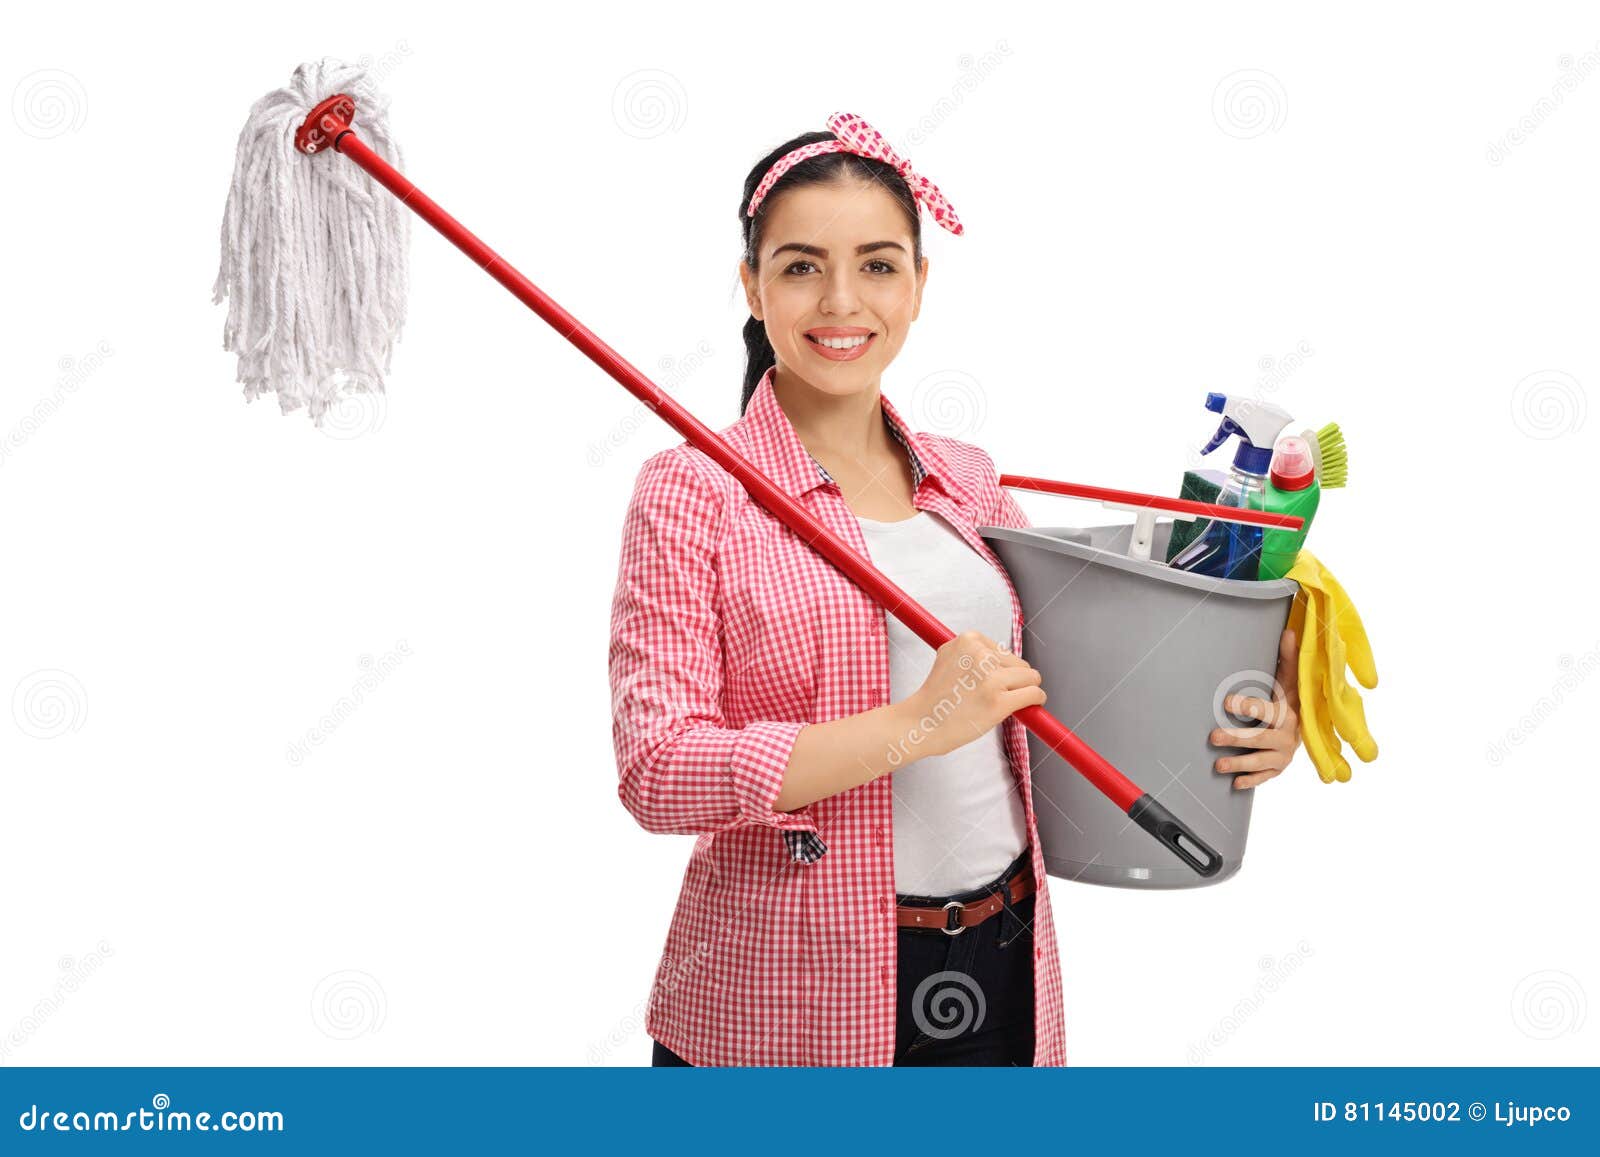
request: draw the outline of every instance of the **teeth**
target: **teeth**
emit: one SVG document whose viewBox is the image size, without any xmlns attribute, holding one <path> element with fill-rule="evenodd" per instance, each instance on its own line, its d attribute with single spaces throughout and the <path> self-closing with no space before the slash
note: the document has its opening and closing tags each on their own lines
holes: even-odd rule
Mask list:
<svg viewBox="0 0 1600 1157">
<path fill-rule="evenodd" d="M 863 335 L 848 337 L 812 337 L 814 341 L 829 348 L 844 350 L 854 348 L 866 342 L 871 335 Z"/>
</svg>

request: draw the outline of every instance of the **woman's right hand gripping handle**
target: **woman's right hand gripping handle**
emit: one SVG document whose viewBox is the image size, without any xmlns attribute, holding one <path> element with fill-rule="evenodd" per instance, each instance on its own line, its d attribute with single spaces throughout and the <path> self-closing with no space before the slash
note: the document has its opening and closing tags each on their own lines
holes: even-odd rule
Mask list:
<svg viewBox="0 0 1600 1157">
<path fill-rule="evenodd" d="M 933 666 L 918 691 L 904 699 L 824 723 L 806 725 L 797 735 L 774 809 L 787 812 L 903 769 L 924 756 L 943 754 L 981 737 L 1015 711 L 1046 701 L 1039 672 L 976 630 L 955 636 L 936 650 Z"/>
<path fill-rule="evenodd" d="M 901 704 L 914 722 L 913 753 L 918 757 L 946 753 L 982 737 L 1015 712 L 1027 706 L 1044 704 L 1047 697 L 1039 671 L 980 631 L 970 630 L 957 634 L 937 649 L 933 665 L 921 688 Z"/>
</svg>

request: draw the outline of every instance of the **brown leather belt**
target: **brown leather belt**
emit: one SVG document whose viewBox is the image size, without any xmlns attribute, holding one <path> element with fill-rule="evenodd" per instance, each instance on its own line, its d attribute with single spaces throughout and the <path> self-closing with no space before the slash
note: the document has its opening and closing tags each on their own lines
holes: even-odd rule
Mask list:
<svg viewBox="0 0 1600 1157">
<path fill-rule="evenodd" d="M 1004 904 L 1000 894 L 996 892 L 980 899 L 966 902 L 951 901 L 942 906 L 897 905 L 897 924 L 901 927 L 916 927 L 941 930 L 953 936 L 981 923 L 1003 909 Z M 1031 865 L 1027 865 L 1003 886 L 1010 892 L 1011 903 L 1018 903 L 1034 891 L 1034 880 Z"/>
</svg>

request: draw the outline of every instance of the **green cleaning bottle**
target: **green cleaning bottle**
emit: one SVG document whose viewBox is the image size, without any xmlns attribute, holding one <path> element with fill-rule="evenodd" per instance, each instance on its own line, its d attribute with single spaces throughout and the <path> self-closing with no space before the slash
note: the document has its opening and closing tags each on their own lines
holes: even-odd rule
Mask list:
<svg viewBox="0 0 1600 1157">
<path fill-rule="evenodd" d="M 1288 436 L 1279 441 L 1273 454 L 1269 477 L 1259 495 L 1252 495 L 1252 506 L 1269 512 L 1297 516 L 1303 519 L 1303 526 L 1297 531 L 1269 528 L 1264 531 L 1258 574 L 1260 580 L 1281 579 L 1293 566 L 1303 545 L 1319 503 L 1321 488 L 1316 478 L 1315 463 L 1308 441 L 1298 436 Z"/>
</svg>

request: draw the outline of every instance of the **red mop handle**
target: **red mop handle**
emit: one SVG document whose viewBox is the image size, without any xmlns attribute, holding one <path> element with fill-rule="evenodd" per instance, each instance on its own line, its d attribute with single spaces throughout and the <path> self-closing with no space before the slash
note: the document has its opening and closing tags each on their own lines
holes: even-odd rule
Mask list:
<svg viewBox="0 0 1600 1157">
<path fill-rule="evenodd" d="M 1185 499 L 1159 496 L 1082 484 L 1048 480 L 1025 476 L 1001 474 L 998 485 L 1007 488 L 1028 490 L 1133 506 L 1154 508 L 1164 512 L 1175 512 L 1287 530 L 1299 530 L 1305 522 L 1300 516 L 1243 508 L 1231 507 Z"/>
<path fill-rule="evenodd" d="M 358 165 L 461 250 L 684 437 L 737 479 L 751 495 L 935 650 L 955 634 L 728 445 L 427 196 L 363 142 L 349 127 L 355 102 L 342 93 L 318 105 L 297 134 L 296 145 L 304 153 L 321 152 L 329 145 Z M 1153 797 L 1141 789 L 1041 707 L 1033 704 L 1013 714 L 1127 814 L 1204 877 L 1215 875 L 1223 866 L 1222 857 Z"/>
</svg>

